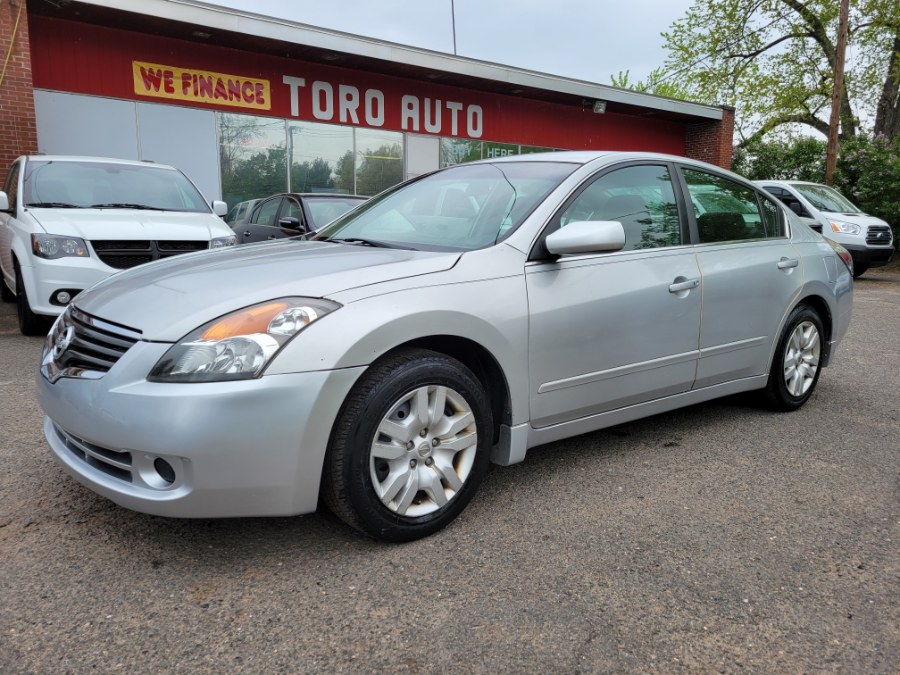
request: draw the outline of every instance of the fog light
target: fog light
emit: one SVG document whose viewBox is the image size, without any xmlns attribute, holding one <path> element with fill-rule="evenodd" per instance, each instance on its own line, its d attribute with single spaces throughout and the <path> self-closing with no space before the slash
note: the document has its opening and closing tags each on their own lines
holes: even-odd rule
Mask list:
<svg viewBox="0 0 900 675">
<path fill-rule="evenodd" d="M 63 288 L 55 289 L 51 294 L 49 298 L 50 303 L 57 306 L 67 306 L 73 299 L 73 298 L 79 294 L 81 289 Z"/>
<path fill-rule="evenodd" d="M 173 467 L 165 460 L 161 458 L 156 458 L 153 465 L 156 471 L 163 480 L 169 484 L 174 483 L 176 476 Z"/>
</svg>

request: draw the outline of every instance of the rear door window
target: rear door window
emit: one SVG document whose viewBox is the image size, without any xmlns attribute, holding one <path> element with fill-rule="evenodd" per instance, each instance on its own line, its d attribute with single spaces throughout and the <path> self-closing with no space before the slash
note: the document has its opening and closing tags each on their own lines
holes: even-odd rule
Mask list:
<svg viewBox="0 0 900 675">
<path fill-rule="evenodd" d="M 699 243 L 712 243 L 761 239 L 766 237 L 766 221 L 759 204 L 755 190 L 723 176 L 695 169 L 683 169 L 682 173 L 686 183 L 697 224 L 699 235 Z"/>
</svg>

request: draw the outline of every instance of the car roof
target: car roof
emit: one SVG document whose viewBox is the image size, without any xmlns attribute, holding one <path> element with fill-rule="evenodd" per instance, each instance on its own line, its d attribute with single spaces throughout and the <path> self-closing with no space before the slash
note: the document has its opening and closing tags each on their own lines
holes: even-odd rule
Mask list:
<svg viewBox="0 0 900 675">
<path fill-rule="evenodd" d="M 115 164 L 135 166 L 148 166 L 165 169 L 177 170 L 175 167 L 168 165 L 145 160 L 131 160 L 118 158 L 114 158 L 91 156 L 69 155 L 46 155 L 38 154 L 25 156 L 27 161 L 58 162 L 77 162 L 82 163 L 91 162 L 109 164 Z"/>
</svg>

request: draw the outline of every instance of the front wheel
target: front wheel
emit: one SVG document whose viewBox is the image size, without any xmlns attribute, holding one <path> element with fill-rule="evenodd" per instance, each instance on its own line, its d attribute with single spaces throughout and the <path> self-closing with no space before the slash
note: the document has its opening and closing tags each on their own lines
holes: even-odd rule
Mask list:
<svg viewBox="0 0 900 675">
<path fill-rule="evenodd" d="M 348 524 L 377 539 L 388 541 L 409 541 L 432 534 L 450 523 L 465 507 L 475 493 L 487 468 L 493 426 L 490 407 L 482 385 L 470 370 L 456 360 L 435 352 L 417 349 L 390 356 L 372 366 L 353 389 L 338 416 L 325 460 L 322 495 L 329 508 Z"/>
<path fill-rule="evenodd" d="M 782 411 L 791 411 L 799 408 L 809 399 L 817 383 L 821 370 L 820 363 L 824 334 L 821 320 L 817 312 L 807 305 L 799 305 L 792 312 L 787 321 L 776 350 L 765 391 L 766 400 L 770 408 Z"/>
<path fill-rule="evenodd" d="M 2 276 L 0 276 L 0 298 L 4 302 L 8 303 L 12 303 L 16 301 L 16 297 L 14 292 L 10 290 Z"/>
<path fill-rule="evenodd" d="M 16 291 L 15 295 L 18 321 L 20 331 L 23 335 L 30 336 L 34 336 L 45 335 L 48 331 L 50 323 L 48 318 L 34 313 L 31 309 L 18 263 L 14 263 L 14 268 L 16 283 Z"/>
</svg>

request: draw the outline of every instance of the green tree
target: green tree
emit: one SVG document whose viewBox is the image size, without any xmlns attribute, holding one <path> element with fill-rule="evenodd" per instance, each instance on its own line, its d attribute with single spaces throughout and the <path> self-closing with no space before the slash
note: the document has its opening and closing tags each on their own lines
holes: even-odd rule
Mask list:
<svg viewBox="0 0 900 675">
<path fill-rule="evenodd" d="M 790 140 L 776 139 L 766 142 L 757 137 L 744 147 L 736 150 L 732 169 L 752 180 L 769 179 L 774 180 L 803 180 L 822 183 L 824 181 L 825 167 L 826 141 L 808 137 L 800 137 Z"/>
<path fill-rule="evenodd" d="M 330 166 L 326 159 L 318 157 L 311 162 L 293 163 L 291 170 L 291 191 L 296 192 L 311 192 L 332 191 L 335 185 Z"/>
<path fill-rule="evenodd" d="M 402 181 L 403 172 L 402 151 L 399 144 L 384 144 L 375 149 L 367 149 L 359 155 L 356 173 L 356 186 L 357 194 L 364 195 L 374 195 Z"/>
<path fill-rule="evenodd" d="M 839 3 L 835 0 L 695 0 L 685 17 L 675 22 L 665 36 L 669 52 L 662 81 L 680 86 L 692 99 L 732 105 L 739 111 L 736 127 L 741 146 L 787 124 L 800 124 L 827 135 L 835 65 Z M 900 135 L 900 114 L 898 92 L 900 81 L 900 4 L 895 0 L 857 0 L 851 7 L 849 54 L 840 114 L 842 138 L 853 137 L 859 129 L 859 114 L 875 115 L 875 133 L 894 138 Z"/>
<path fill-rule="evenodd" d="M 900 250 L 900 137 L 891 141 L 884 136 L 870 137 L 862 135 L 843 143 L 840 148 L 834 185 L 838 189 L 867 213 L 881 218 L 890 224 L 894 232 L 894 246 Z"/>
<path fill-rule="evenodd" d="M 673 80 L 667 79 L 664 69 L 658 68 L 650 72 L 646 80 L 632 82 L 630 78 L 630 71 L 621 71 L 616 75 L 611 75 L 611 82 L 613 86 L 675 99 L 686 100 L 690 98 L 690 92 L 679 83 Z"/>
</svg>

